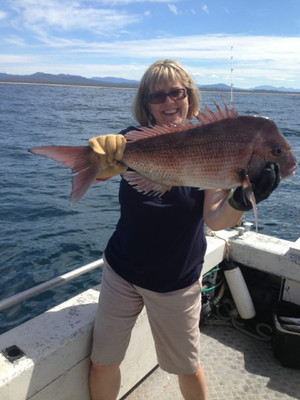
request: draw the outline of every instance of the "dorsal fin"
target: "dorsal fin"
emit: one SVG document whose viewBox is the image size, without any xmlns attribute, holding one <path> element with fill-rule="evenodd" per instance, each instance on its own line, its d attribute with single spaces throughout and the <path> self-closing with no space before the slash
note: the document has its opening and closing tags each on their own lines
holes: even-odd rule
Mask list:
<svg viewBox="0 0 300 400">
<path fill-rule="evenodd" d="M 131 142 L 142 139 L 149 138 L 154 136 L 158 136 L 190 129 L 197 127 L 197 125 L 191 122 L 185 124 L 176 125 L 168 126 L 164 125 L 160 126 L 156 125 L 152 127 L 140 127 L 136 130 L 129 131 L 126 135 L 126 140 Z M 233 105 L 230 110 L 225 103 L 223 109 L 216 103 L 214 103 L 218 111 L 213 111 L 206 106 L 205 107 L 205 111 L 201 112 L 199 109 L 198 115 L 194 115 L 200 124 L 200 125 L 204 125 L 221 120 L 231 118 L 237 117 L 238 113 Z"/>
<path fill-rule="evenodd" d="M 214 103 L 217 109 L 217 111 L 213 111 L 206 106 L 205 107 L 203 112 L 199 111 L 198 115 L 195 115 L 196 118 L 201 125 L 205 125 L 214 122 L 225 119 L 237 117 L 239 115 L 233 104 L 230 110 L 224 102 L 224 107 L 222 108 L 216 103 Z"/>
<path fill-rule="evenodd" d="M 129 131 L 126 135 L 126 140 L 129 141 L 134 141 L 142 139 L 149 138 L 155 136 L 159 136 L 171 133 L 178 132 L 196 127 L 198 125 L 196 125 L 192 123 L 187 123 L 189 124 L 184 124 L 169 126 L 164 125 L 160 126 L 156 125 L 152 127 L 141 127 L 137 128 L 140 130 L 135 130 Z"/>
</svg>

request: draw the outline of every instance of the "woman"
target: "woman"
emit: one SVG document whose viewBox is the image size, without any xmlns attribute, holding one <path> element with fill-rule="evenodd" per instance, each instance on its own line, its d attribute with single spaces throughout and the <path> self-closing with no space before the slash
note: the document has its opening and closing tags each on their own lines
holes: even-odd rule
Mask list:
<svg viewBox="0 0 300 400">
<path fill-rule="evenodd" d="M 119 366 L 123 359 L 129 342 L 130 334 L 138 315 L 145 304 L 155 344 L 160 367 L 170 373 L 178 375 L 179 384 L 183 397 L 187 400 L 207 400 L 205 377 L 200 361 L 200 339 L 199 324 L 201 305 L 201 271 L 206 248 L 206 241 L 204 231 L 204 223 L 213 230 L 219 230 L 235 225 L 242 217 L 244 210 L 252 208 L 245 201 L 240 188 L 235 191 L 231 204 L 227 200 L 229 191 L 217 190 L 200 191 L 196 188 L 182 187 L 175 187 L 161 197 L 145 195 L 136 191 L 122 178 L 119 195 L 121 210 L 121 215 L 115 231 L 108 243 L 104 256 L 105 262 L 98 311 L 95 323 L 90 378 L 91 395 L 93 400 L 113 400 L 117 398 L 120 385 L 120 373 Z M 199 111 L 198 91 L 190 76 L 181 64 L 173 60 L 164 60 L 153 63 L 145 73 L 138 88 L 134 106 L 135 119 L 142 125 L 177 125 L 186 123 Z M 122 157 L 126 144 L 126 132 L 135 128 L 131 127 L 117 135 L 108 135 L 90 139 L 89 144 L 97 153 L 105 154 L 108 166 L 113 160 L 117 163 L 109 169 L 109 174 L 120 173 L 127 168 L 118 162 Z M 268 196 L 278 183 L 278 175 L 270 168 L 268 190 L 261 190 Z M 99 176 L 99 181 L 106 178 L 106 172 Z"/>
</svg>

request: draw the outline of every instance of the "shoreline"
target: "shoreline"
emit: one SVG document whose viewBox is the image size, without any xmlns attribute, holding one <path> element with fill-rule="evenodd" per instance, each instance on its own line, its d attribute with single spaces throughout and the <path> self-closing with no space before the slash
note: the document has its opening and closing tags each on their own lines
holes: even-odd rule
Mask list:
<svg viewBox="0 0 300 400">
<path fill-rule="evenodd" d="M 126 85 L 118 84 L 107 84 L 103 83 L 99 84 L 95 83 L 96 84 L 87 84 L 65 83 L 57 83 L 35 82 L 30 82 L 8 81 L 4 81 L 0 80 L 0 84 L 26 85 L 43 86 L 53 86 L 72 87 L 93 88 L 97 88 L 104 89 L 102 88 L 121 89 L 136 89 L 139 85 L 130 84 Z M 287 91 L 269 90 L 260 90 L 238 89 L 234 89 L 233 92 L 235 94 L 243 93 L 244 94 L 263 94 L 286 95 L 300 95 L 300 92 Z M 224 89 L 214 89 L 202 88 L 198 86 L 200 92 L 221 93 L 230 93 L 230 90 Z"/>
<path fill-rule="evenodd" d="M 102 83 L 97 85 L 98 84 L 88 84 L 90 85 L 85 84 L 65 83 L 54 83 L 34 82 L 27 82 L 7 81 L 1 81 L 0 79 L 0 84 L 4 84 L 23 85 L 46 86 L 56 86 L 71 87 L 98 88 L 102 88 L 123 89 L 133 89 L 137 88 L 137 86 L 131 85 L 124 85 L 106 84 Z"/>
</svg>

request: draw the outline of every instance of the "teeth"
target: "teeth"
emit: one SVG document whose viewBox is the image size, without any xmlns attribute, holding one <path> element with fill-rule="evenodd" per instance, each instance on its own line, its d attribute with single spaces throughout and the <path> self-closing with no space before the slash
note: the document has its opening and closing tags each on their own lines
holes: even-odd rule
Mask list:
<svg viewBox="0 0 300 400">
<path fill-rule="evenodd" d="M 177 111 L 177 109 L 173 110 L 167 110 L 163 112 L 164 114 L 171 115 L 176 113 Z"/>
</svg>

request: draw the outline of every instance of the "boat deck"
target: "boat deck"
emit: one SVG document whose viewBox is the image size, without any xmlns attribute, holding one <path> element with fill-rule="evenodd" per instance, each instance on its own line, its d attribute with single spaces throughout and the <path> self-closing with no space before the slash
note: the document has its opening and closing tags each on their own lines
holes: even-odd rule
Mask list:
<svg viewBox="0 0 300 400">
<path fill-rule="evenodd" d="M 206 373 L 208 400 L 277 400 L 300 399 L 300 370 L 292 369 L 283 367 L 273 354 L 270 342 L 262 341 L 252 338 L 230 326 L 215 326 L 207 325 L 201 328 L 202 346 L 202 364 Z M 179 400 L 183 399 L 178 388 L 176 376 L 167 373 L 157 368 L 138 386 L 129 394 L 121 399 L 128 400 Z"/>
</svg>

